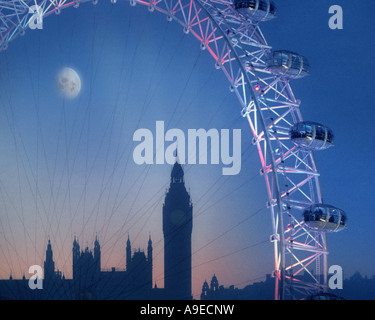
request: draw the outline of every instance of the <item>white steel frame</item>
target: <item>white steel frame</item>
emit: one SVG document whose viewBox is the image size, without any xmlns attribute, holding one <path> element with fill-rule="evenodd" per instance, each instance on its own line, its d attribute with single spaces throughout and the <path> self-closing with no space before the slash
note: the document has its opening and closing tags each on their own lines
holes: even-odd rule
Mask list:
<svg viewBox="0 0 375 320">
<path fill-rule="evenodd" d="M 308 295 L 327 290 L 327 249 L 326 232 L 310 230 L 301 218 L 303 210 L 313 204 L 322 202 L 319 175 L 312 152 L 299 149 L 289 138 L 289 129 L 295 123 L 303 120 L 300 110 L 300 101 L 296 99 L 287 78 L 278 75 L 267 68 L 266 59 L 273 50 L 267 43 L 256 21 L 247 20 L 236 11 L 231 0 L 118 0 L 147 6 L 150 11 L 157 11 L 166 15 L 169 22 L 174 20 L 182 26 L 185 33 L 190 33 L 198 39 L 202 50 L 207 50 L 215 61 L 215 67 L 222 70 L 230 83 L 230 90 L 235 93 L 239 100 L 242 116 L 248 120 L 253 136 L 252 141 L 258 151 L 261 164 L 261 173 L 265 179 L 273 232 L 270 239 L 274 247 L 274 255 L 275 299 L 302 298 Z M 85 2 L 98 2 L 85 0 L 66 1 L 40 0 L 25 0 L 21 1 L 0 1 L 0 51 L 7 49 L 8 43 L 18 36 L 24 34 L 32 15 L 28 8 L 36 4 L 43 10 L 43 18 L 53 13 L 59 14 L 62 9 Z M 118 1 L 110 0 L 113 4 Z"/>
</svg>

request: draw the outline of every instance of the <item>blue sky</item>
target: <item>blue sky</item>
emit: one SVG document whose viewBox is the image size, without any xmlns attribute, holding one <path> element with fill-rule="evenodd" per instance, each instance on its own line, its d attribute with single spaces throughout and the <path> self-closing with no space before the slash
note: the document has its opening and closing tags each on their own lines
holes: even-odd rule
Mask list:
<svg viewBox="0 0 375 320">
<path fill-rule="evenodd" d="M 185 35 L 177 23 L 168 23 L 163 15 L 148 12 L 144 6 L 131 7 L 125 2 L 113 6 L 102 0 L 98 5 L 84 4 L 77 9 L 69 8 L 60 15 L 46 18 L 43 30 L 31 30 L 11 43 L 7 51 L 0 54 L 0 134 L 3 138 L 0 144 L 1 204 L 1 277 L 7 277 L 11 268 L 17 275 L 27 272 L 29 265 L 42 263 L 48 236 L 52 241 L 57 267 L 71 277 L 71 247 L 74 234 L 79 237 L 81 245 L 91 247 L 97 233 L 102 244 L 102 264 L 105 268 L 125 266 L 125 242 L 129 233 L 134 248 L 146 249 L 149 233 L 154 241 L 154 280 L 160 288 L 163 284 L 161 208 L 171 169 L 169 165 L 137 166 L 132 160 L 132 133 L 139 128 L 155 129 L 155 121 L 163 120 L 169 128 L 242 129 L 242 170 L 240 176 L 221 176 L 221 165 L 207 165 L 185 166 L 185 178 L 194 206 L 193 247 L 193 293 L 199 294 L 203 281 L 216 273 L 221 284 L 242 287 L 271 273 L 273 264 L 272 245 L 266 241 L 272 232 L 263 178 L 259 174 L 260 162 L 255 148 L 250 143 L 250 130 L 240 115 L 237 99 L 229 90 L 224 74 L 214 68 L 214 62 L 208 53 L 199 49 L 199 43 L 190 35 Z M 344 30 L 330 30 L 328 26 L 328 8 L 336 2 L 319 0 L 312 2 L 290 0 L 277 2 L 278 18 L 260 26 L 271 47 L 298 52 L 307 57 L 311 65 L 311 76 L 291 83 L 295 94 L 300 100 L 304 119 L 324 123 L 335 132 L 335 147 L 315 154 L 325 202 L 340 207 L 348 213 L 349 229 L 329 236 L 329 263 L 342 265 L 346 277 L 357 270 L 366 275 L 374 275 L 375 256 L 371 199 L 373 195 L 374 150 L 372 146 L 375 112 L 372 107 L 373 83 L 374 27 L 371 14 L 375 6 L 371 1 L 340 1 L 344 14 Z M 79 72 L 82 80 L 82 91 L 77 99 L 70 101 L 61 99 L 53 82 L 57 73 L 63 66 L 71 66 Z"/>
</svg>

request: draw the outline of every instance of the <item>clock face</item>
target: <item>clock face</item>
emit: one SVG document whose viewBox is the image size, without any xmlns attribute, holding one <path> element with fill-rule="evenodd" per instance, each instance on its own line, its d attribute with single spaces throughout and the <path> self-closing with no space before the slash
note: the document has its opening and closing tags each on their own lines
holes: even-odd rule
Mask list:
<svg viewBox="0 0 375 320">
<path fill-rule="evenodd" d="M 173 224 L 177 226 L 178 226 L 182 225 L 185 221 L 186 219 L 186 215 L 184 211 L 179 209 L 172 211 L 172 213 L 170 215 L 170 219 L 172 223 Z"/>
</svg>

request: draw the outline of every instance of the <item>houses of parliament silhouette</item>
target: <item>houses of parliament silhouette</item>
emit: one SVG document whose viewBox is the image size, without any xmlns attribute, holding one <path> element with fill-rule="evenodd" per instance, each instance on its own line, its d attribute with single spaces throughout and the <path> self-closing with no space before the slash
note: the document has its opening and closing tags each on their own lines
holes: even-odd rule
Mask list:
<svg viewBox="0 0 375 320">
<path fill-rule="evenodd" d="M 81 250 L 78 238 L 74 237 L 72 253 L 72 263 L 73 275 L 72 279 L 65 279 L 61 272 L 55 269 L 52 246 L 50 240 L 48 240 L 44 265 L 43 289 L 30 289 L 28 279 L 13 279 L 11 275 L 8 280 L 0 280 L 0 299 L 85 299 L 124 299 L 128 300 L 143 299 L 159 300 L 157 299 L 167 299 L 192 300 L 191 254 L 192 214 L 193 207 L 190 196 L 185 187 L 183 169 L 176 156 L 176 161 L 172 169 L 169 189 L 166 194 L 162 210 L 164 245 L 164 288 L 153 287 L 152 271 L 153 265 L 153 250 L 151 236 L 149 238 L 147 248 L 147 256 L 143 251 L 139 250 L 132 253 L 129 235 L 126 244 L 126 268 L 122 269 L 101 270 L 101 249 L 98 237 L 96 237 L 93 250 L 85 249 Z"/>
</svg>

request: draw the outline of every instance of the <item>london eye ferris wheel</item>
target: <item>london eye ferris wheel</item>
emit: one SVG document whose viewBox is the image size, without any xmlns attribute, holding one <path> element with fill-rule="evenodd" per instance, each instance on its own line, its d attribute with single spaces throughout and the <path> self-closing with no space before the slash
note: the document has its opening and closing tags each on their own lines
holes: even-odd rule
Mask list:
<svg viewBox="0 0 375 320">
<path fill-rule="evenodd" d="M 237 110 L 248 123 L 252 133 L 251 141 L 258 152 L 260 160 L 260 174 L 264 177 L 273 232 L 270 237 L 274 250 L 275 299 L 302 298 L 328 289 L 328 258 L 327 233 L 340 231 L 346 227 L 347 221 L 345 212 L 338 208 L 324 203 L 319 182 L 319 174 L 313 152 L 319 152 L 332 146 L 334 142 L 333 132 L 325 125 L 303 119 L 300 106 L 301 101 L 294 96 L 291 83 L 309 75 L 310 67 L 308 60 L 299 54 L 288 50 L 273 50 L 266 40 L 261 30 L 261 25 L 276 17 L 276 4 L 269 0 L 129 0 L 131 6 L 138 4 L 146 6 L 148 10 L 164 14 L 168 21 L 174 21 L 181 25 L 185 33 L 193 35 L 200 43 L 200 48 L 208 52 L 214 60 L 213 64 L 216 69 L 222 70 L 229 83 L 229 90 L 237 96 L 239 106 Z M 24 35 L 36 13 L 45 17 L 54 14 L 60 14 L 63 8 L 76 7 L 85 2 L 98 2 L 89 0 L 36 0 L 0 1 L 0 51 L 6 50 L 10 42 L 20 35 Z M 38 5 L 38 13 L 31 9 L 34 5 Z M 110 0 L 114 5 L 117 0 Z"/>
</svg>

